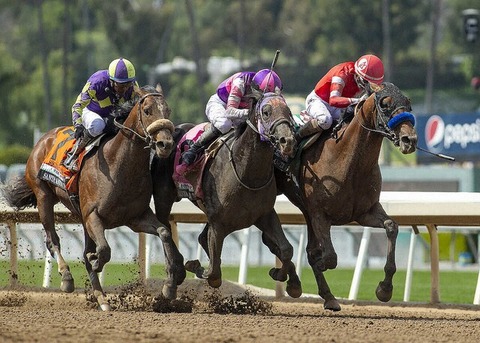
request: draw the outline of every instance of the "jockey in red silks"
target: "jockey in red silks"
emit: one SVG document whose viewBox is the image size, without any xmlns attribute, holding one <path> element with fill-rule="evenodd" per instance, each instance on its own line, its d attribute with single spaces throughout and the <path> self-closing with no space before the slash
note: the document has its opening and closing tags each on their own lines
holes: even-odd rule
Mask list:
<svg viewBox="0 0 480 343">
<path fill-rule="evenodd" d="M 207 126 L 204 132 L 190 148 L 182 154 L 182 163 L 188 165 L 193 164 L 201 152 L 218 137 L 231 129 L 246 121 L 249 111 L 250 97 L 253 89 L 263 92 L 273 92 L 277 89 L 282 90 L 283 86 L 281 80 L 277 74 L 269 69 L 262 69 L 256 73 L 247 71 L 236 73 L 220 83 L 215 94 L 211 96 L 206 106 L 206 115 L 211 124 Z"/>
<path fill-rule="evenodd" d="M 382 61 L 377 56 L 369 54 L 361 57 L 355 62 L 346 62 L 338 64 L 329 70 L 326 75 L 319 80 L 314 89 L 306 98 L 306 109 L 302 116 L 306 122 L 298 131 L 296 135 L 297 141 L 305 137 L 330 128 L 335 120 L 339 119 L 343 109 L 356 104 L 366 98 L 365 91 L 369 88 L 369 83 L 382 84 L 384 77 L 384 67 Z"/>
</svg>

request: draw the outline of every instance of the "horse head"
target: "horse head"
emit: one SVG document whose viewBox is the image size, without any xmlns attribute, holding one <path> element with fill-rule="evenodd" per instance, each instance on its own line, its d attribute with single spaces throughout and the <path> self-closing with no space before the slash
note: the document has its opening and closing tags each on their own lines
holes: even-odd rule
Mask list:
<svg viewBox="0 0 480 343">
<path fill-rule="evenodd" d="M 416 149 L 417 141 L 417 134 L 414 127 L 415 123 L 415 116 L 409 112 L 412 110 L 410 99 L 403 94 L 398 87 L 391 83 L 384 83 L 380 85 L 371 84 L 372 93 L 361 106 L 360 110 L 363 114 L 364 120 L 368 121 L 369 128 L 362 124 L 365 129 L 374 132 L 378 132 L 393 142 L 403 154 L 413 153 Z M 369 112 L 376 113 L 376 117 L 373 117 L 368 120 L 364 114 Z"/>
<path fill-rule="evenodd" d="M 168 119 L 170 115 L 170 109 L 164 97 L 161 87 L 158 84 L 157 87 L 147 86 L 137 90 L 138 100 L 133 107 L 125 123 L 121 128 L 125 129 L 131 126 L 130 131 L 134 132 L 136 136 L 145 141 L 156 153 L 160 158 L 168 157 L 174 148 L 174 142 L 172 134 L 174 131 L 174 124 Z"/>
<path fill-rule="evenodd" d="M 251 112 L 252 119 L 257 122 L 257 128 L 262 140 L 270 142 L 283 156 L 294 157 L 296 150 L 296 142 L 293 131 L 293 117 L 291 111 L 282 95 L 279 93 L 272 93 L 274 92 L 264 94 L 259 98 L 255 105 L 253 113 Z M 251 123 L 250 119 L 246 122 L 250 124 Z"/>
</svg>

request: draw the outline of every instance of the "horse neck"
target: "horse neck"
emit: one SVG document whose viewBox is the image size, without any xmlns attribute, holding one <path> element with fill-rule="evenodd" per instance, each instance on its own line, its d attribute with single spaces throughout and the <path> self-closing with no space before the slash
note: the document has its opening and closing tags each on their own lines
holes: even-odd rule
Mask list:
<svg viewBox="0 0 480 343">
<path fill-rule="evenodd" d="M 233 147 L 233 154 L 238 157 L 234 159 L 238 174 L 243 176 L 246 179 L 257 179 L 270 176 L 272 171 L 273 157 L 273 147 L 266 142 L 261 141 L 260 135 L 249 126 L 245 130 L 236 141 Z"/>
<path fill-rule="evenodd" d="M 150 155 L 150 149 L 144 149 L 147 145 L 142 139 L 131 132 L 124 129 L 121 129 L 113 139 L 106 143 L 105 147 L 110 153 L 110 158 L 118 162 L 114 165 L 123 171 L 122 167 L 126 165 L 136 165 L 141 166 L 149 163 Z M 132 123 L 137 123 L 137 120 L 133 118 L 127 118 L 124 124 L 127 127 L 133 130 L 137 130 Z M 135 170 L 135 167 L 130 169 Z"/>
<path fill-rule="evenodd" d="M 335 161 L 336 164 L 341 163 L 345 165 L 345 170 L 353 170 L 358 171 L 363 168 L 369 169 L 377 165 L 383 140 L 383 136 L 377 133 L 369 131 L 361 126 L 374 127 L 374 122 L 363 116 L 363 113 L 358 113 L 341 134 L 342 136 L 337 144 L 333 139 L 328 148 L 333 150 L 333 154 L 329 154 Z"/>
</svg>

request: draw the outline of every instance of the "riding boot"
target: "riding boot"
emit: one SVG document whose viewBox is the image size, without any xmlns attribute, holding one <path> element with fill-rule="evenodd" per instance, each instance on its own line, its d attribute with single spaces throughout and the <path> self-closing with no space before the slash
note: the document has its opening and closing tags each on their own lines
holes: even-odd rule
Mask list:
<svg viewBox="0 0 480 343">
<path fill-rule="evenodd" d="M 73 152 L 70 153 L 67 157 L 64 162 L 64 166 L 71 171 L 75 171 L 76 172 L 78 170 L 76 165 L 77 163 L 77 159 L 80 154 L 88 144 L 92 142 L 95 138 L 94 136 L 90 135 L 88 131 L 86 130 L 85 129 L 82 136 L 78 139 L 77 140 L 72 150 Z"/>
<path fill-rule="evenodd" d="M 318 132 L 323 132 L 323 130 L 318 124 L 318 123 L 317 119 L 312 119 L 306 123 L 301 127 L 299 129 L 295 134 L 295 139 L 296 137 L 297 142 L 300 142 L 303 138 L 314 134 Z"/>
<path fill-rule="evenodd" d="M 212 125 L 210 124 L 207 128 L 201 135 L 195 143 L 186 151 L 182 155 L 182 159 L 184 164 L 189 165 L 193 164 L 200 153 L 210 144 L 217 138 L 221 135 L 221 132 Z"/>
</svg>

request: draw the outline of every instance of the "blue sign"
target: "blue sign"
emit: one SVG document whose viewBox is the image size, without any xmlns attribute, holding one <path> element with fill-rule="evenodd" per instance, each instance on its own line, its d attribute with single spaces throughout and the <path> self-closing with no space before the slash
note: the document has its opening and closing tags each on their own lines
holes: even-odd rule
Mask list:
<svg viewBox="0 0 480 343">
<path fill-rule="evenodd" d="M 416 128 L 418 136 L 418 145 L 432 152 L 443 154 L 454 157 L 456 161 L 462 162 L 469 161 L 475 162 L 480 161 L 480 112 L 473 112 L 471 113 L 465 113 L 438 115 L 425 115 L 416 117 Z M 444 161 L 430 154 L 421 151 L 417 151 L 417 159 L 418 163 L 443 163 Z"/>
</svg>

